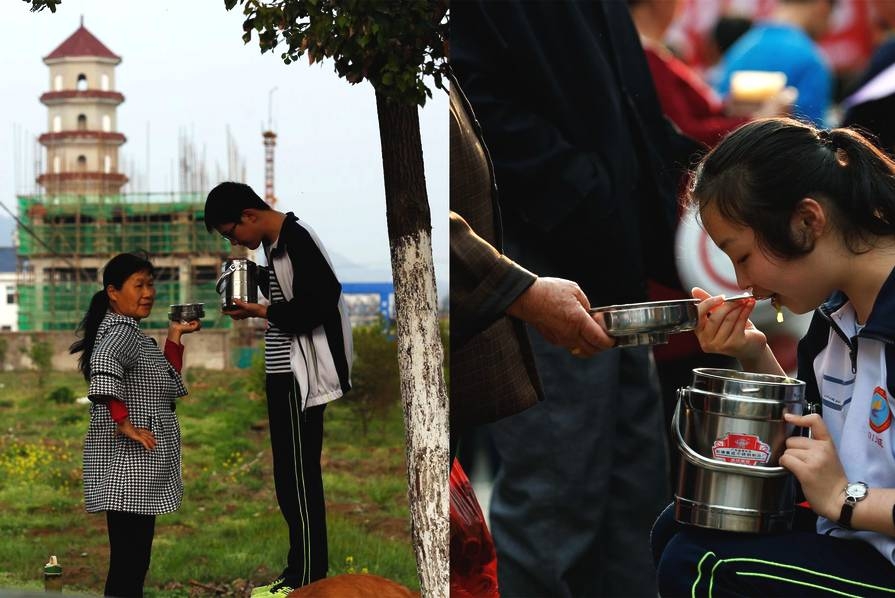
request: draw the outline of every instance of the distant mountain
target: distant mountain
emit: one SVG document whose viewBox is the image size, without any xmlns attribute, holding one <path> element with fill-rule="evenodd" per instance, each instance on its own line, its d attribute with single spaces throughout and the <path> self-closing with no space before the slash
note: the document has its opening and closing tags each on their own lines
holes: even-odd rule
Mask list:
<svg viewBox="0 0 895 598">
<path fill-rule="evenodd" d="M 13 234 L 15 230 L 16 223 L 11 217 L 0 217 L 0 247 L 13 247 Z"/>
<path fill-rule="evenodd" d="M 389 282 L 392 280 L 390 264 L 377 265 L 373 266 L 364 266 L 353 262 L 344 256 L 335 252 L 328 252 L 333 262 L 333 267 L 339 279 L 345 282 Z"/>
<path fill-rule="evenodd" d="M 354 263 L 344 256 L 334 252 L 328 252 L 333 262 L 333 267 L 339 280 L 347 283 L 362 282 L 392 282 L 391 263 L 373 266 L 365 266 Z M 448 288 L 448 283 L 445 277 L 439 276 L 436 281 L 439 305 L 447 300 Z"/>
</svg>

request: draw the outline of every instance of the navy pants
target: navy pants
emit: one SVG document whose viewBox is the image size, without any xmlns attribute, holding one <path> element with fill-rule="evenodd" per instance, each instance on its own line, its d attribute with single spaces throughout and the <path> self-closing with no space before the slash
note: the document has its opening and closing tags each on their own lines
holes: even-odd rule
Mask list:
<svg viewBox="0 0 895 598">
<path fill-rule="evenodd" d="M 301 396 L 293 374 L 267 374 L 266 386 L 276 495 L 281 512 L 288 525 L 290 545 L 286 567 L 283 572 L 287 585 L 299 587 L 326 577 L 328 568 L 327 531 L 321 465 L 324 404 L 301 411 Z"/>
<path fill-rule="evenodd" d="M 660 516 L 653 529 L 651 540 L 657 564 L 659 592 L 662 597 L 693 596 L 734 597 L 857 596 L 895 596 L 895 567 L 868 543 L 858 540 L 849 540 L 817 534 L 811 526 L 796 525 L 792 532 L 776 534 L 754 534 L 725 532 L 678 524 L 674 519 L 672 504 Z"/>
</svg>

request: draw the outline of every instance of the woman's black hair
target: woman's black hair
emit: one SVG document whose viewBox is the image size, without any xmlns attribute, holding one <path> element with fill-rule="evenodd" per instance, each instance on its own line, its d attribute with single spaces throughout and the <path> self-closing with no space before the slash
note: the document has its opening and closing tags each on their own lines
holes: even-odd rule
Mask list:
<svg viewBox="0 0 895 598">
<path fill-rule="evenodd" d="M 868 251 L 874 238 L 895 235 L 895 162 L 858 132 L 847 128 L 825 130 L 788 118 L 772 118 L 747 123 L 728 135 L 700 161 L 691 178 L 688 203 L 697 205 L 700 212 L 710 204 L 726 219 L 753 230 L 759 246 L 770 255 L 785 259 L 807 254 L 813 249 L 813 243 L 801 236 L 795 236 L 791 227 L 791 216 L 801 200 L 809 196 L 823 205 L 847 248 L 855 254 Z"/>
<path fill-rule="evenodd" d="M 127 279 L 137 272 L 147 272 L 154 277 L 155 269 L 145 253 L 124 253 L 115 256 L 107 263 L 103 270 L 103 288 L 94 294 L 84 317 L 78 326 L 77 333 L 81 337 L 70 346 L 70 354 L 82 352 L 78 362 L 79 369 L 88 381 L 90 377 L 90 360 L 94 347 L 99 327 L 109 308 L 109 298 L 107 290 L 110 285 L 116 289 L 120 290 Z"/>
</svg>

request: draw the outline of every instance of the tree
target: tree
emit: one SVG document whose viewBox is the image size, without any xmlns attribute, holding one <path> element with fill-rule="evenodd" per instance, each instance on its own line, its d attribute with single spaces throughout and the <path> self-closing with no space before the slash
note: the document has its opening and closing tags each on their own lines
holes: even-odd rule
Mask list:
<svg viewBox="0 0 895 598">
<path fill-rule="evenodd" d="M 384 328 L 382 321 L 364 326 L 356 326 L 353 330 L 354 347 L 356 355 L 352 371 L 352 396 L 347 406 L 360 422 L 363 436 L 368 434 L 369 425 L 375 418 L 383 416 L 397 401 L 400 395 L 400 388 L 396 344 Z"/>
<path fill-rule="evenodd" d="M 448 466 L 447 396 L 442 366 L 444 354 L 440 339 L 431 244 L 431 221 L 424 174 L 418 110 L 432 94 L 424 79 L 431 75 L 437 88 L 443 86 L 448 31 L 447 0 L 280 0 L 224 0 L 228 10 L 240 5 L 245 16 L 243 40 L 248 43 L 256 33 L 262 53 L 283 46 L 281 57 L 287 65 L 306 55 L 310 65 L 332 57 L 337 74 L 353 85 L 367 79 L 375 89 L 382 152 L 388 228 L 396 302 L 398 358 L 404 414 L 411 529 L 423 596 L 448 596 Z"/>
<path fill-rule="evenodd" d="M 29 356 L 35 369 L 39 372 L 37 380 L 38 386 L 43 386 L 52 368 L 52 364 L 53 348 L 50 342 L 38 336 L 32 336 L 30 339 Z"/>
<path fill-rule="evenodd" d="M 431 241 L 431 220 L 425 183 L 418 111 L 432 93 L 425 81 L 431 75 L 437 88 L 442 87 L 448 39 L 447 0 L 223 0 L 228 11 L 239 5 L 245 15 L 243 40 L 248 43 L 256 33 L 262 53 L 282 47 L 281 57 L 287 65 L 306 55 L 310 65 L 331 58 L 337 74 L 353 85 L 367 79 L 375 89 L 382 153 L 389 241 L 396 300 L 398 358 L 404 414 L 411 529 L 423 596 L 448 596 L 448 468 L 447 397 L 442 365 L 444 354 L 440 343 Z M 33 12 L 48 8 L 54 12 L 61 0 L 27 0 Z"/>
</svg>

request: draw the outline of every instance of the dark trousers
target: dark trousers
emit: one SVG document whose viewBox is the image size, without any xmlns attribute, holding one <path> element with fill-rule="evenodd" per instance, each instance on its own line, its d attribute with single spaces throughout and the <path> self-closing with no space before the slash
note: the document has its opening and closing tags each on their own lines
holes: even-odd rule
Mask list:
<svg viewBox="0 0 895 598">
<path fill-rule="evenodd" d="M 651 526 L 670 498 L 667 482 L 666 447 L 662 405 L 650 349 L 643 347 L 609 350 L 584 361 L 548 343 L 535 330 L 529 330 L 547 399 L 529 409 L 490 425 L 501 460 L 491 497 L 490 524 L 497 552 L 500 595 L 509 598 L 553 597 L 576 598 L 603 596 L 656 597 L 656 585 L 648 539 Z"/>
<path fill-rule="evenodd" d="M 308 408 L 302 413 L 300 389 L 292 374 L 267 374 L 266 385 L 275 486 L 278 504 L 289 529 L 290 546 L 286 569 L 282 572 L 288 585 L 297 588 L 327 576 L 328 563 L 326 520 L 321 465 L 324 405 Z"/>
<path fill-rule="evenodd" d="M 104 595 L 120 598 L 142 597 L 144 581 L 149 568 L 156 516 L 152 515 L 145 515 L 116 511 L 106 511 L 110 549 L 110 564 L 104 591 Z"/>
<path fill-rule="evenodd" d="M 810 524 L 810 518 L 798 517 L 792 532 L 773 534 L 734 533 L 682 525 L 674 521 L 672 504 L 660 516 L 653 529 L 651 541 L 657 563 L 659 592 L 662 597 L 691 596 L 742 597 L 849 596 L 892 595 L 895 591 L 895 567 L 867 542 L 818 534 Z"/>
</svg>

